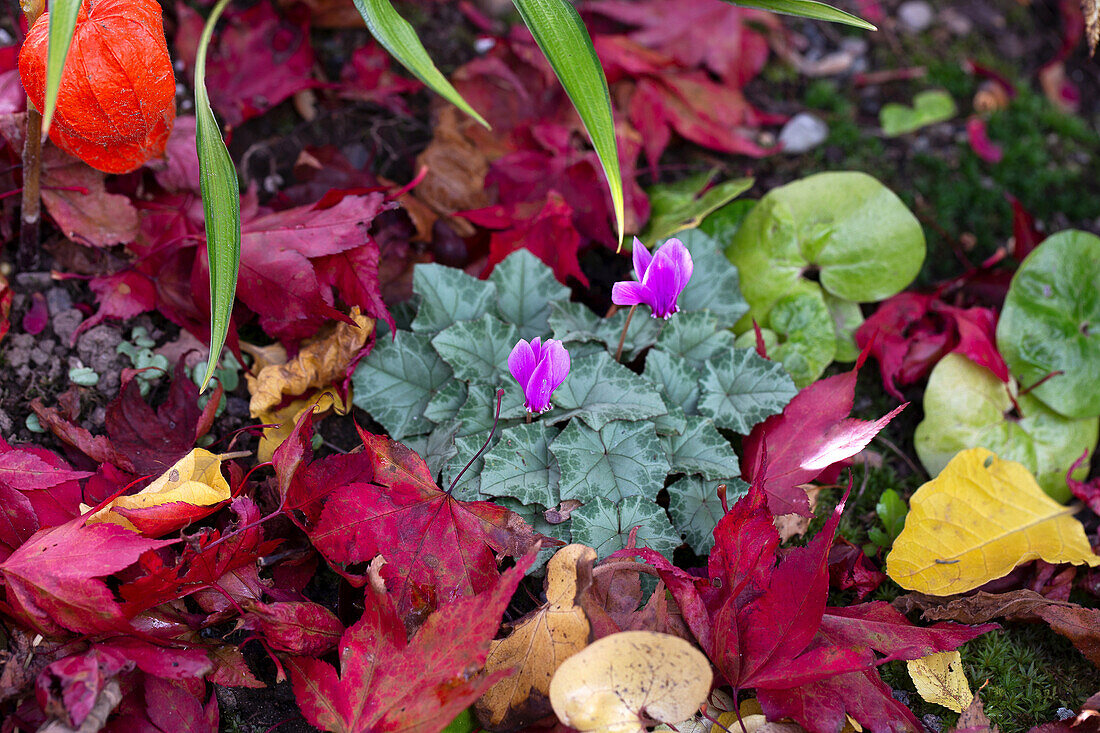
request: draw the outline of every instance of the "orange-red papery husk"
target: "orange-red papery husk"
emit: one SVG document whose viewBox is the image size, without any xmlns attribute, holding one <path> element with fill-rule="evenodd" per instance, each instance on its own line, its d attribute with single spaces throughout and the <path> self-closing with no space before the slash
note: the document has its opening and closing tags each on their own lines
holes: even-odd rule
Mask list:
<svg viewBox="0 0 1100 733">
<path fill-rule="evenodd" d="M 48 135 L 58 146 L 97 169 L 109 173 L 126 173 L 163 154 L 175 116 L 175 80 L 164 34 L 160 4 L 153 0 L 83 0 L 62 78 L 56 110 Z M 24 88 L 36 109 L 44 110 L 48 27 L 48 13 L 44 13 L 32 27 L 19 54 L 19 71 Z"/>
</svg>

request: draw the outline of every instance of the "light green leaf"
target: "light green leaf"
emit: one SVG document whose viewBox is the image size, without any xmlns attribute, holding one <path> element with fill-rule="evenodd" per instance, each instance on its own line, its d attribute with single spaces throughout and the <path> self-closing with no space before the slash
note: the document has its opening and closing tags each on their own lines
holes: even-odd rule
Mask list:
<svg viewBox="0 0 1100 733">
<path fill-rule="evenodd" d="M 735 349 L 706 363 L 706 373 L 700 384 L 702 391 L 699 407 L 700 413 L 713 419 L 718 426 L 746 436 L 754 425 L 771 415 L 780 413 L 798 391 L 780 364 L 763 359 L 753 349 Z"/>
<path fill-rule="evenodd" d="M 627 496 L 642 495 L 654 501 L 670 469 L 663 449 L 650 421 L 616 421 L 608 423 L 599 432 L 573 420 L 549 447 L 560 467 L 560 500 L 575 499 L 586 502 L 597 496 L 608 496 L 617 500 Z"/>
<path fill-rule="evenodd" d="M 686 426 L 682 435 L 661 438 L 673 473 L 699 474 L 708 479 L 719 479 L 740 474 L 738 458 L 728 440 L 719 433 L 711 419 L 700 416 L 688 417 Z"/>
<path fill-rule="evenodd" d="M 921 225 L 896 195 L 872 177 L 857 171 L 816 174 L 770 191 L 746 217 L 725 253 L 741 274 L 741 291 L 751 309 L 735 326 L 739 334 L 752 329 L 752 319 L 764 324 L 773 305 L 786 295 L 804 288 L 809 274 L 816 273 L 821 289 L 839 298 L 855 302 L 872 302 L 894 295 L 910 283 L 919 271 L 925 255 L 925 241 Z"/>
<path fill-rule="evenodd" d="M 1061 414 L 1077 418 L 1100 416 L 1100 254 L 1100 238 L 1085 232 L 1070 230 L 1050 236 L 1023 261 L 1012 280 L 997 327 L 997 346 L 1013 374 L 1028 388 L 1057 370 L 1062 372 L 1039 385 L 1030 393 Z"/>
<path fill-rule="evenodd" d="M 74 33 L 82 0 L 52 0 L 48 11 L 48 33 L 45 102 L 42 117 L 41 136 L 46 137 L 48 133 L 56 107 L 60 84 L 67 56 Z"/>
<path fill-rule="evenodd" d="M 634 496 L 617 503 L 600 496 L 572 512 L 572 542 L 584 544 L 595 549 L 600 560 L 626 546 L 632 529 L 638 527 L 636 542 L 638 547 L 647 547 L 668 557 L 681 543 L 680 538 L 673 529 L 663 509 L 645 497 Z"/>
<path fill-rule="evenodd" d="M 620 247 L 622 243 L 625 225 L 623 189 L 610 96 L 605 75 L 583 22 L 573 5 L 567 0 L 512 0 L 538 45 L 547 58 L 583 122 L 602 165 L 608 184 L 615 214 Z"/>
<path fill-rule="evenodd" d="M 496 298 L 496 290 L 493 283 L 479 280 L 458 269 L 432 263 L 416 265 L 413 277 L 413 292 L 420 297 L 419 309 L 412 323 L 412 331 L 434 333 L 460 321 L 477 319 L 491 310 Z"/>
<path fill-rule="evenodd" d="M 951 353 L 940 360 L 932 371 L 924 396 L 924 419 L 916 428 L 914 442 L 918 457 L 932 476 L 939 474 L 959 451 L 979 447 L 995 452 L 1001 459 L 1019 462 L 1035 475 L 1040 486 L 1055 500 L 1064 502 L 1071 499 L 1065 473 L 1081 454 L 1095 447 L 1098 436 L 1098 418 L 1071 419 L 1054 412 L 1031 393 L 1021 395 L 1014 379 L 1006 386 L 989 370 L 958 354 Z M 1088 465 L 1083 465 L 1074 476 L 1082 480 L 1088 475 Z M 1018 414 L 1013 414 L 1013 396 L 1019 408 Z"/>
<path fill-rule="evenodd" d="M 733 326 L 748 310 L 749 306 L 741 295 L 739 272 L 721 252 L 718 242 L 697 228 L 680 234 L 679 238 L 691 254 L 694 265 L 692 277 L 678 299 L 679 308 L 685 312 L 708 310 L 717 317 L 723 327 Z"/>
<path fill-rule="evenodd" d="M 496 386 L 505 386 L 505 381 L 514 381 L 508 370 L 508 356 L 518 340 L 517 329 L 488 313 L 476 320 L 461 321 L 445 328 L 431 340 L 435 349 L 454 371 L 456 378 L 465 380 L 480 381 Z"/>
<path fill-rule="evenodd" d="M 520 338 L 530 340 L 536 337 L 547 338 L 549 331 L 548 320 L 552 303 L 567 302 L 570 294 L 569 289 L 559 283 L 554 277 L 551 269 L 525 248 L 511 254 L 496 266 L 489 277 L 489 281 L 495 284 L 497 292 L 497 312 L 502 320 L 517 327 Z"/>
<path fill-rule="evenodd" d="M 911 107 L 896 103 L 888 103 L 881 108 L 879 116 L 884 135 L 888 137 L 897 137 L 952 118 L 957 114 L 957 106 L 949 93 L 941 90 L 931 90 L 917 94 Z"/>
<path fill-rule="evenodd" d="M 235 168 L 221 135 L 220 129 L 211 109 L 205 84 L 205 67 L 207 50 L 216 23 L 229 0 L 221 0 L 208 17 L 199 42 L 195 63 L 194 86 L 196 121 L 196 144 L 199 166 L 207 250 L 209 260 L 211 329 L 209 358 L 199 392 L 204 391 L 220 362 L 222 348 L 227 337 L 235 296 L 240 261 L 241 227 L 239 185 Z"/>
<path fill-rule="evenodd" d="M 433 425 L 423 416 L 424 410 L 434 392 L 454 377 L 452 371 L 431 346 L 428 335 L 399 331 L 393 341 L 387 339 L 379 340 L 373 349 L 360 363 L 353 374 L 354 404 L 367 412 L 388 431 L 393 439 L 400 440 L 407 436 L 427 433 Z"/>
<path fill-rule="evenodd" d="M 754 182 L 750 177 L 729 180 L 707 189 L 719 171 L 715 169 L 697 174 L 673 183 L 655 185 L 646 190 L 650 205 L 650 219 L 640 238 L 644 242 L 654 242 L 666 239 L 681 231 L 697 227 L 702 219 L 749 189 Z"/>
<path fill-rule="evenodd" d="M 411 25 L 399 15 L 388 0 L 352 0 L 374 38 L 400 63 L 427 86 L 487 128 L 488 124 L 461 96 L 434 65 Z"/>
<path fill-rule="evenodd" d="M 719 483 L 725 483 L 727 487 L 727 504 L 731 506 L 748 492 L 749 485 L 737 478 L 720 481 L 706 481 L 697 476 L 687 476 L 668 486 L 669 500 L 669 513 L 673 524 L 697 555 L 703 556 L 709 554 L 713 546 L 713 531 L 725 513 L 717 492 Z"/>
<path fill-rule="evenodd" d="M 556 460 L 549 450 L 550 443 L 557 437 L 559 431 L 540 421 L 509 428 L 503 431 L 500 442 L 490 451 L 485 454 L 483 468 L 481 472 L 481 493 L 492 497 L 512 497 L 524 504 L 538 504 L 545 508 L 556 507 L 560 503 L 559 492 L 560 472 Z"/>
<path fill-rule="evenodd" d="M 723 207 L 708 216 L 699 226 L 699 230 L 713 238 L 718 245 L 720 251 L 724 251 L 727 246 L 732 242 L 733 238 L 748 214 L 758 202 L 752 199 L 738 199 Z"/>
<path fill-rule="evenodd" d="M 555 422 L 572 417 L 578 417 L 594 429 L 599 429 L 609 422 L 615 420 L 640 420 L 657 416 L 665 413 L 663 401 L 647 380 L 613 360 L 605 351 L 573 360 L 570 374 L 553 395 L 553 403 L 567 412 L 552 417 Z"/>
<path fill-rule="evenodd" d="M 778 301 L 768 315 L 767 331 L 777 336 L 777 345 L 767 351 L 769 358 L 781 362 L 793 379 L 796 386 L 802 388 L 815 381 L 832 361 L 836 351 L 835 324 L 822 297 L 820 289 L 815 283 L 805 282 L 801 292 L 791 293 Z M 736 346 L 751 348 L 755 345 L 755 331 L 747 331 L 736 340 Z"/>
<path fill-rule="evenodd" d="M 424 417 L 436 424 L 442 424 L 455 418 L 458 411 L 467 400 L 468 396 L 468 388 L 466 383 L 458 380 L 450 380 L 433 394 L 424 410 Z"/>
<path fill-rule="evenodd" d="M 657 348 L 677 358 L 685 361 L 692 368 L 701 371 L 705 363 L 720 354 L 728 352 L 733 348 L 734 340 L 733 334 L 727 330 L 720 328 L 716 317 L 708 311 L 695 312 L 678 314 L 667 321 L 657 341 Z"/>
<path fill-rule="evenodd" d="M 725 0 L 734 5 L 760 9 L 782 14 L 839 23 L 873 31 L 877 30 L 876 26 L 856 16 L 815 0 Z"/>
<path fill-rule="evenodd" d="M 699 381 L 699 371 L 683 359 L 656 347 L 647 354 L 643 376 L 652 382 L 668 401 L 682 409 L 685 415 L 698 415 L 697 407 L 700 394 Z"/>
<path fill-rule="evenodd" d="M 836 337 L 836 352 L 834 359 L 839 362 L 846 363 L 855 362 L 861 351 L 855 341 L 855 333 L 864 321 L 863 313 L 858 303 L 838 298 L 823 291 L 824 300 L 833 320 Z"/>
</svg>

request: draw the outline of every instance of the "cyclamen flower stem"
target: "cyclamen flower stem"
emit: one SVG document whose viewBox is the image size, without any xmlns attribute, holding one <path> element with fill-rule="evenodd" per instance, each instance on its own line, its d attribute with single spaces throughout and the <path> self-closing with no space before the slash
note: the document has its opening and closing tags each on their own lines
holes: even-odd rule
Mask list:
<svg viewBox="0 0 1100 733">
<path fill-rule="evenodd" d="M 635 304 L 631 308 L 626 319 L 616 352 L 615 357 L 615 362 L 621 362 L 621 358 L 628 329 L 634 314 L 639 305 Z"/>
<path fill-rule="evenodd" d="M 532 413 L 528 411 L 526 414 L 525 422 L 526 424 L 530 424 L 531 423 L 533 418 Z"/>
<path fill-rule="evenodd" d="M 447 490 L 446 494 L 451 495 L 461 477 L 480 456 L 488 449 L 496 430 L 500 415 L 502 400 L 504 393 L 504 389 L 497 389 L 497 402 L 494 415 L 494 421 L 489 435 L 484 444 L 456 476 Z M 530 412 L 527 417 L 530 418 Z"/>
</svg>

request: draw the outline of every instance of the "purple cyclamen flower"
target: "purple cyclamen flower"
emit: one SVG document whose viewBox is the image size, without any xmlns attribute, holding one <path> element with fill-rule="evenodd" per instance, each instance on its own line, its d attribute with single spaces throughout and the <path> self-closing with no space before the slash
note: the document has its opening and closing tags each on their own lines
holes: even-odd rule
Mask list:
<svg viewBox="0 0 1100 733">
<path fill-rule="evenodd" d="M 570 357 L 561 341 L 549 339 L 544 343 L 537 337 L 529 342 L 523 338 L 518 342 L 509 355 L 508 361 L 510 372 L 523 389 L 525 397 L 525 408 L 532 413 L 539 413 L 550 409 L 550 399 L 552 392 L 565 380 L 570 368 Z"/>
<path fill-rule="evenodd" d="M 690 253 L 679 239 L 669 239 L 652 255 L 639 239 L 635 238 L 633 245 L 633 259 L 636 281 L 617 282 L 613 285 L 612 302 L 619 306 L 645 304 L 651 307 L 653 316 L 666 319 L 679 310 L 676 301 L 690 279 L 693 271 L 693 263 Z"/>
</svg>

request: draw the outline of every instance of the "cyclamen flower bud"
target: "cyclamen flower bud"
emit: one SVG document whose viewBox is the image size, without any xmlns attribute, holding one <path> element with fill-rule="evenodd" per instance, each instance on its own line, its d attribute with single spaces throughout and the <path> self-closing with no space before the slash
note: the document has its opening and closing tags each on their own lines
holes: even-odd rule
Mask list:
<svg viewBox="0 0 1100 733">
<path fill-rule="evenodd" d="M 679 239 L 669 239 L 652 255 L 636 237 L 633 246 L 633 259 L 636 281 L 625 281 L 614 283 L 612 293 L 612 302 L 618 305 L 634 305 L 645 304 L 651 306 L 653 317 L 668 318 L 678 310 L 677 299 L 689 281 L 693 271 L 693 263 L 690 253 Z"/>
<path fill-rule="evenodd" d="M 537 337 L 529 341 L 521 339 L 510 353 L 508 361 L 510 372 L 523 389 L 525 397 L 525 408 L 532 413 L 539 413 L 550 409 L 550 398 L 553 391 L 565 380 L 570 368 L 570 358 L 561 341 L 549 339 L 544 343 Z"/>
</svg>

